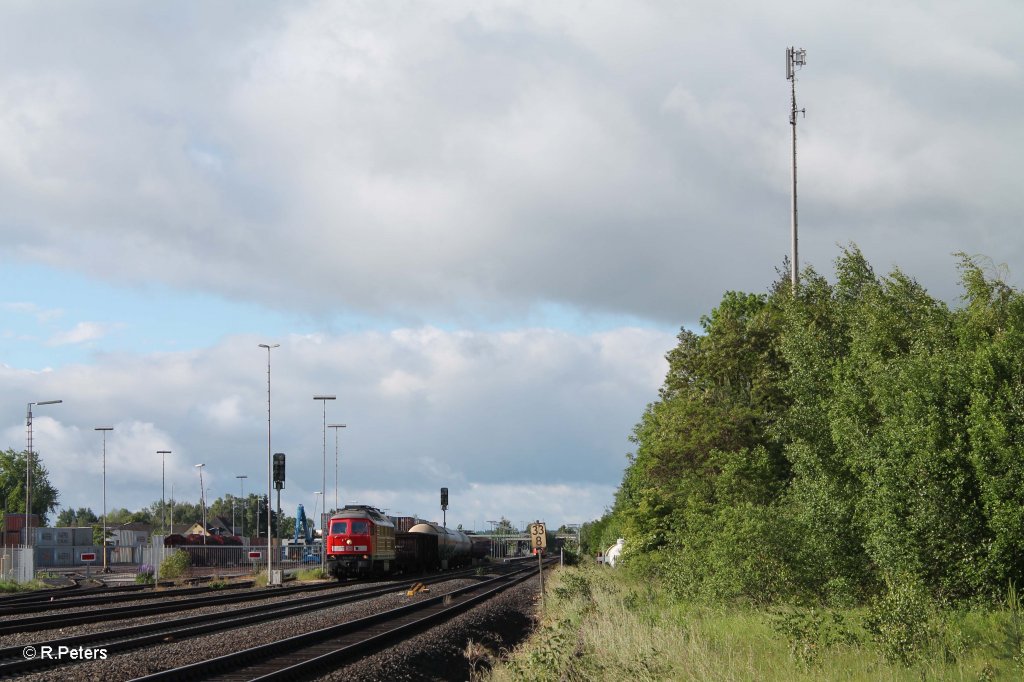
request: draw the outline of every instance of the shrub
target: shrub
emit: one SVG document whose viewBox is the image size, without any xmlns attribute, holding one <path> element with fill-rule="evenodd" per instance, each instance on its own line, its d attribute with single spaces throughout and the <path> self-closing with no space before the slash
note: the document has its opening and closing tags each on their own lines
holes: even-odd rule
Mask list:
<svg viewBox="0 0 1024 682">
<path fill-rule="evenodd" d="M 909 664 L 919 658 L 934 629 L 932 622 L 933 605 L 927 593 L 920 583 L 912 579 L 897 580 L 889 585 L 887 593 L 872 602 L 865 624 L 887 659 L 894 662 Z"/>
<path fill-rule="evenodd" d="M 160 566 L 160 576 L 167 579 L 175 579 L 181 577 L 190 566 L 190 558 L 187 552 L 178 550 L 164 559 Z"/>
</svg>

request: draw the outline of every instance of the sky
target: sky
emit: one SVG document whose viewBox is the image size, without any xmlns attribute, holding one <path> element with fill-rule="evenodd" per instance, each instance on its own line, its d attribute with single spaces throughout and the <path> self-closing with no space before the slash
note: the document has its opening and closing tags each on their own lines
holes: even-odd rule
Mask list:
<svg viewBox="0 0 1024 682">
<path fill-rule="evenodd" d="M 5 0 L 0 12 L 0 448 L 25 449 L 27 403 L 61 399 L 34 409 L 34 445 L 65 507 L 102 509 L 104 425 L 107 507 L 137 509 L 165 497 L 198 501 L 200 462 L 210 498 L 267 489 L 269 358 L 271 450 L 288 456 L 283 511 L 335 502 L 371 504 L 395 514 L 440 519 L 439 487 L 450 489 L 447 525 L 486 529 L 489 521 L 580 523 L 599 518 L 612 503 L 633 446 L 628 437 L 665 377 L 667 353 L 681 327 L 694 329 L 727 290 L 766 292 L 790 252 L 791 152 L 786 47 L 806 48 L 806 65 L 797 73 L 800 261 L 829 276 L 841 246 L 857 244 L 880 274 L 898 267 L 952 305 L 959 299 L 954 252 L 981 256 L 1019 287 L 1024 255 L 1020 154 L 1024 146 L 1024 5 L 1013 1 L 719 2 L 436 2 L 379 0 L 359 2 L 76 2 Z"/>
</svg>

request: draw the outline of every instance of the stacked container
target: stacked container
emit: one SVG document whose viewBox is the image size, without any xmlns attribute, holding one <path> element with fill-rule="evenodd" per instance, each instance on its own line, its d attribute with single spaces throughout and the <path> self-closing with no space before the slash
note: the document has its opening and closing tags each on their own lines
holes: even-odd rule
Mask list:
<svg viewBox="0 0 1024 682">
<path fill-rule="evenodd" d="M 420 521 L 414 517 L 409 517 L 390 517 L 395 526 L 396 533 L 407 533 L 415 525 Z"/>
<path fill-rule="evenodd" d="M 58 543 L 56 529 L 45 527 L 43 528 L 31 528 L 31 536 L 33 539 L 31 544 L 38 547 L 55 547 Z"/>
</svg>

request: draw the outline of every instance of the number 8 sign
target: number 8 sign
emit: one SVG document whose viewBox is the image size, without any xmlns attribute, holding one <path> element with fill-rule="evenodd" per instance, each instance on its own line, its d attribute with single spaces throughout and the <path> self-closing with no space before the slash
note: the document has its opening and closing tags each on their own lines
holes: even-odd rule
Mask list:
<svg viewBox="0 0 1024 682">
<path fill-rule="evenodd" d="M 532 549 L 542 549 L 546 548 L 546 531 L 545 524 L 538 522 L 530 525 L 531 545 Z"/>
</svg>

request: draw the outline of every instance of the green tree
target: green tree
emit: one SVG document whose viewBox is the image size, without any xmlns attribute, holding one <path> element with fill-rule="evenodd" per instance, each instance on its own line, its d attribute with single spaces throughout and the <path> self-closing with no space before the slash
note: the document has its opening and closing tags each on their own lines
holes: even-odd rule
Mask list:
<svg viewBox="0 0 1024 682">
<path fill-rule="evenodd" d="M 69 508 L 62 509 L 57 518 L 56 527 L 65 527 L 88 526 L 100 520 L 92 511 L 91 508 L 80 507 L 76 510 Z"/>
<path fill-rule="evenodd" d="M 0 451 L 0 502 L 5 513 L 25 513 L 25 487 L 27 452 L 17 452 L 10 448 L 5 451 Z M 41 525 L 47 525 L 49 513 L 55 512 L 58 507 L 59 492 L 49 482 L 48 471 L 40 462 L 39 456 L 36 452 L 33 461 L 31 505 L 31 512 L 40 516 Z"/>
<path fill-rule="evenodd" d="M 782 277 L 763 295 L 727 292 L 697 332 L 682 329 L 657 400 L 648 406 L 632 435 L 635 446 L 610 515 L 583 527 L 584 548 L 600 547 L 620 534 L 627 539 L 622 562 L 629 568 L 659 575 L 676 591 L 697 595 L 771 600 L 800 595 L 847 601 L 875 593 L 896 594 L 911 587 L 929 591 L 933 597 L 956 600 L 1000 594 L 1007 583 L 1024 580 L 1024 459 L 1019 456 L 1024 433 L 1024 297 L 975 259 L 960 257 L 963 306 L 952 309 L 899 269 L 879 278 L 855 245 L 837 257 L 835 284 L 806 267 L 796 294 Z"/>
</svg>

